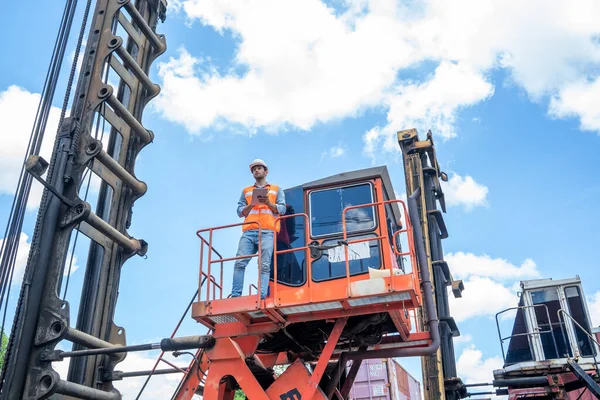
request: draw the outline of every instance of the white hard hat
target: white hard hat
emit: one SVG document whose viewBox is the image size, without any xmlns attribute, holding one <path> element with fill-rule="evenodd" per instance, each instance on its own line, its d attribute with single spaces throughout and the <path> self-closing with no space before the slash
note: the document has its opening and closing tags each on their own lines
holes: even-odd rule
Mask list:
<svg viewBox="0 0 600 400">
<path fill-rule="evenodd" d="M 261 159 L 256 159 L 254 160 L 253 160 L 249 167 L 250 167 L 250 171 L 252 171 L 253 167 L 256 166 L 260 165 L 264 167 L 265 169 L 269 169 L 268 168 L 265 162 Z"/>
</svg>

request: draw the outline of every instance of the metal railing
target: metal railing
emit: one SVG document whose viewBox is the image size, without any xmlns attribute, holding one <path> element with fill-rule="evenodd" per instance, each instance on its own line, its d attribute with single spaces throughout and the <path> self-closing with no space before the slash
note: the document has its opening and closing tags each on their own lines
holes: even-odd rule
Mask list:
<svg viewBox="0 0 600 400">
<path fill-rule="evenodd" d="M 225 262 L 257 257 L 258 273 L 258 285 L 250 284 L 248 295 L 252 296 L 252 288 L 256 289 L 257 300 L 260 300 L 261 285 L 260 281 L 262 248 L 260 239 L 257 253 L 248 255 L 225 258 L 213 248 L 213 235 L 215 231 L 252 224 L 257 226 L 260 238 L 262 232 L 258 222 L 243 222 L 198 230 L 196 234 L 201 239 L 200 258 L 200 269 L 199 282 L 206 277 L 207 285 L 205 300 L 209 301 L 223 298 L 223 266 Z M 414 278 L 418 276 L 418 267 L 416 261 L 416 255 L 413 244 L 414 240 L 410 219 L 406 218 L 405 227 L 394 232 L 391 236 L 387 235 L 357 239 L 348 241 L 348 236 L 346 220 L 346 213 L 350 210 L 368 207 L 380 207 L 385 214 L 385 204 L 400 203 L 405 215 L 409 215 L 406 205 L 403 200 L 388 200 L 347 207 L 342 211 L 342 219 L 343 237 L 345 249 L 345 275 L 349 286 L 350 284 L 350 269 L 349 248 L 353 244 L 365 242 L 377 241 L 390 248 L 396 256 L 403 257 L 409 256 L 412 269 L 410 273 Z M 305 222 L 305 245 L 301 247 L 278 250 L 276 236 L 274 234 L 273 255 L 273 291 L 271 295 L 277 307 L 280 303 L 277 294 L 279 290 L 278 267 L 278 255 L 302 251 L 306 253 L 305 259 L 310 260 L 309 254 L 310 250 L 309 216 L 305 213 L 278 216 L 275 220 L 275 227 L 286 219 L 302 217 Z M 312 262 L 307 262 L 306 275 L 306 289 L 309 294 L 309 301 L 312 302 Z M 399 246 L 393 245 L 399 242 L 396 238 L 403 233 L 407 233 L 409 250 L 404 252 L 398 250 Z M 220 264 L 220 273 L 218 281 L 212 272 L 212 265 L 216 263 Z M 204 246 L 209 248 L 206 272 L 204 268 Z M 395 280 L 391 279 L 390 291 L 395 291 Z M 393 277 L 393 265 L 384 268 L 390 270 L 390 277 Z M 202 301 L 201 289 L 198 291 L 198 302 Z M 208 231 L 208 240 L 201 235 Z M 219 259 L 212 259 L 213 252 Z M 217 297 L 217 288 L 220 292 Z"/>
<path fill-rule="evenodd" d="M 557 314 L 558 320 L 560 324 L 563 336 L 566 337 L 564 330 L 564 325 L 567 323 L 561 319 L 561 315 L 566 315 L 577 327 L 583 331 L 588 338 L 600 348 L 600 344 L 594 337 L 591 333 L 590 333 L 580 324 L 568 313 L 562 309 L 558 309 Z M 578 353 L 580 350 L 579 348 L 579 344 L 577 344 L 577 349 L 576 357 L 582 355 Z M 592 346 L 591 351 L 593 356 L 597 355 L 595 350 Z"/>
<path fill-rule="evenodd" d="M 202 283 L 206 280 L 208 280 L 207 287 L 207 295 L 209 294 L 212 286 L 213 292 L 213 299 L 216 298 L 216 289 L 218 288 L 220 291 L 220 298 L 222 298 L 222 283 L 223 275 L 222 271 L 223 263 L 223 258 L 221 254 L 215 249 L 209 246 L 209 250 L 215 253 L 220 259 L 214 262 L 221 262 L 221 283 L 217 283 L 216 279 L 213 274 L 206 273 L 200 267 L 200 276 L 198 298 L 199 300 L 201 297 L 201 293 Z M 200 236 L 201 241 L 200 260 L 203 260 L 204 245 L 210 243 Z"/>
<path fill-rule="evenodd" d="M 309 237 L 309 218 L 307 214 L 303 213 L 298 213 L 296 214 L 285 215 L 277 217 L 275 221 L 275 226 L 282 221 L 289 218 L 303 217 L 305 220 L 305 246 L 296 248 L 277 250 L 277 241 L 274 235 L 274 247 L 273 255 L 274 253 L 273 272 L 273 297 L 276 307 L 280 304 L 277 294 L 279 283 L 278 274 L 277 255 L 284 254 L 300 251 L 305 251 L 306 253 L 305 259 L 308 260 L 309 246 L 308 247 Z M 309 295 L 309 300 L 312 301 L 312 292 L 311 288 L 312 276 L 312 269 L 310 263 L 307 261 L 307 288 Z"/>
<path fill-rule="evenodd" d="M 394 203 L 401 203 L 405 217 L 409 215 L 406 205 L 403 200 L 389 200 L 346 207 L 342 213 L 342 217 L 343 239 L 346 244 L 345 249 L 345 268 L 347 284 L 350 285 L 350 270 L 349 249 L 350 245 L 364 242 L 377 241 L 381 242 L 382 244 L 387 243 L 389 247 L 393 249 L 394 254 L 401 257 L 410 256 L 411 270 L 410 274 L 415 275 L 418 271 L 416 260 L 416 255 L 414 247 L 414 241 L 412 227 L 410 218 L 406 218 L 406 227 L 395 232 L 392 236 L 393 243 L 390 243 L 389 237 L 385 235 L 365 238 L 348 241 L 348 235 L 346 223 L 346 212 L 355 209 L 378 206 L 380 209 L 380 214 L 385 215 L 384 205 Z M 396 246 L 391 245 L 396 242 L 395 237 L 402 233 L 407 233 L 408 237 L 409 251 L 405 252 L 399 252 Z M 391 278 L 391 291 L 395 291 L 395 281 Z M 390 271 L 390 277 L 393 277 L 392 263 L 388 268 Z"/>
<path fill-rule="evenodd" d="M 213 235 L 215 231 L 221 230 L 234 227 L 250 225 L 255 225 L 258 230 L 258 237 L 262 239 L 262 231 L 258 222 L 252 221 L 220 226 L 198 230 L 195 234 L 201 239 L 200 260 L 199 288 L 201 289 L 201 284 L 203 276 L 208 277 L 208 284 L 206 292 L 206 301 L 216 300 L 216 289 L 219 288 L 219 299 L 223 299 L 223 266 L 224 262 L 257 257 L 258 273 L 259 278 L 257 288 L 257 304 L 260 304 L 260 298 L 261 286 L 260 279 L 261 257 L 261 240 L 258 240 L 258 248 L 257 253 L 253 254 L 226 258 L 222 258 L 214 249 L 213 244 Z M 217 283 L 216 279 L 212 274 L 212 263 L 221 263 L 219 283 Z M 205 273 L 203 269 L 204 247 L 205 243 L 209 249 L 208 253 L 207 268 Z M 213 261 L 212 256 L 213 251 L 219 256 L 219 259 Z M 208 232 L 209 236 L 208 241 L 200 234 Z M 211 300 L 210 291 L 210 285 L 213 284 L 213 295 Z M 198 290 L 198 301 L 201 302 L 201 290 Z"/>
<path fill-rule="evenodd" d="M 537 304 L 533 305 L 521 306 L 508 308 L 497 313 L 495 316 L 498 334 L 501 346 L 501 349 L 504 363 L 506 364 L 506 356 L 503 345 L 506 340 L 521 336 L 527 336 L 528 340 L 528 346 L 532 360 L 528 361 L 534 361 L 534 352 L 531 346 L 529 339 L 530 336 L 539 335 L 546 333 L 550 333 L 551 335 L 555 351 L 557 355 L 559 354 L 557 345 L 548 308 L 545 304 Z M 537 323 L 538 329 L 536 332 L 528 332 L 513 334 L 503 338 L 501 332 L 498 317 L 499 315 L 512 310 L 526 309 L 540 307 L 541 307 L 546 311 L 546 313 L 548 324 L 541 324 Z M 541 331 L 538 327 L 548 325 L 550 329 Z M 525 324 L 525 328 L 527 331 L 527 327 Z"/>
</svg>

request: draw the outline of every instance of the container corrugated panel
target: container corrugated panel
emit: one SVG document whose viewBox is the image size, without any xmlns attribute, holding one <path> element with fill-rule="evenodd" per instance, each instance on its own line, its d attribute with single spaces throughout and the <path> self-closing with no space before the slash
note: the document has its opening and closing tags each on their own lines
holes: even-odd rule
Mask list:
<svg viewBox="0 0 600 400">
<path fill-rule="evenodd" d="M 368 399 L 371 400 L 393 400 L 390 394 L 387 364 L 385 360 L 379 359 L 367 360 L 362 361 L 361 366 L 354 382 L 351 392 L 352 398 L 358 400 Z"/>
<path fill-rule="evenodd" d="M 351 393 L 351 398 L 357 400 L 421 400 L 421 394 L 420 383 L 409 374 L 406 371 L 400 364 L 391 359 L 376 359 L 363 361 L 355 380 Z"/>
</svg>

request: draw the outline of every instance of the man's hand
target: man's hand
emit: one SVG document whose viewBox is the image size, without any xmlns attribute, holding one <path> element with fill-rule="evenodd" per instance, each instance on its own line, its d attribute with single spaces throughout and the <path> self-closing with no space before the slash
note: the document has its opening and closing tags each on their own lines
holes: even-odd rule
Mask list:
<svg viewBox="0 0 600 400">
<path fill-rule="evenodd" d="M 273 213 L 277 214 L 278 212 L 276 205 L 270 201 L 268 197 L 265 197 L 266 201 L 262 202 L 260 203 L 262 203 L 268 206 L 268 207 Z"/>
<path fill-rule="evenodd" d="M 249 214 L 250 210 L 255 206 L 251 205 L 247 205 L 242 211 L 242 215 L 245 217 Z"/>
</svg>

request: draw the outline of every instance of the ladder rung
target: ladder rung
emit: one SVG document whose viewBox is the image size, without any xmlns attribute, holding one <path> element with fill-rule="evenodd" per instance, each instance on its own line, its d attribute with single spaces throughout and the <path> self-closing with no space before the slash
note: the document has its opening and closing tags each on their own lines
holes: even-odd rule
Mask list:
<svg viewBox="0 0 600 400">
<path fill-rule="evenodd" d="M 130 1 L 124 5 L 131 16 L 133 21 L 134 21 L 143 33 L 152 44 L 159 54 L 166 50 L 166 46 L 157 36 L 152 30 L 143 17 L 135 7 L 134 3 Z"/>
<path fill-rule="evenodd" d="M 128 127 L 126 123 L 120 118 L 119 118 L 111 108 L 106 106 L 101 106 L 99 112 L 113 128 L 119 132 L 123 137 L 123 141 L 128 142 L 130 138 Z"/>
<path fill-rule="evenodd" d="M 138 32 L 135 28 L 127 18 L 122 12 L 119 12 L 118 20 L 119 22 L 123 27 L 129 36 L 138 46 L 142 44 L 142 38 L 145 37 L 138 33 Z"/>
<path fill-rule="evenodd" d="M 145 253 L 144 244 L 137 239 L 128 237 L 123 234 L 92 212 L 90 212 L 85 219 L 87 223 L 97 230 L 123 247 L 133 253 Z"/>
<path fill-rule="evenodd" d="M 110 57 L 110 66 L 116 71 L 119 76 L 130 88 L 134 86 L 135 81 L 134 78 L 124 65 L 120 63 L 116 57 Z"/>
<path fill-rule="evenodd" d="M 132 188 L 135 193 L 140 195 L 145 193 L 147 189 L 147 185 L 137 179 L 132 175 L 115 160 L 102 149 L 101 149 L 95 157 L 100 162 L 105 166 L 127 185 Z"/>
<path fill-rule="evenodd" d="M 134 74 L 144 86 L 148 92 L 150 96 L 156 96 L 160 91 L 160 86 L 152 82 L 147 75 L 124 47 L 122 43 L 116 49 L 116 53 L 120 56 L 124 63 L 124 65 L 130 68 Z"/>
<path fill-rule="evenodd" d="M 120 393 L 116 391 L 107 392 L 101 390 L 67 381 L 59 379 L 51 384 L 50 388 L 55 385 L 55 393 L 71 396 L 78 398 L 84 398 L 102 400 L 118 400 L 122 398 Z M 44 375 L 42 380 L 49 376 L 50 375 Z M 57 378 L 58 374 L 56 374 Z"/>
<path fill-rule="evenodd" d="M 112 93 L 107 99 L 107 103 L 113 108 L 114 112 L 130 126 L 133 131 L 137 134 L 147 143 L 151 142 L 153 138 L 152 133 L 145 129 L 141 124 L 125 107 Z"/>
</svg>

